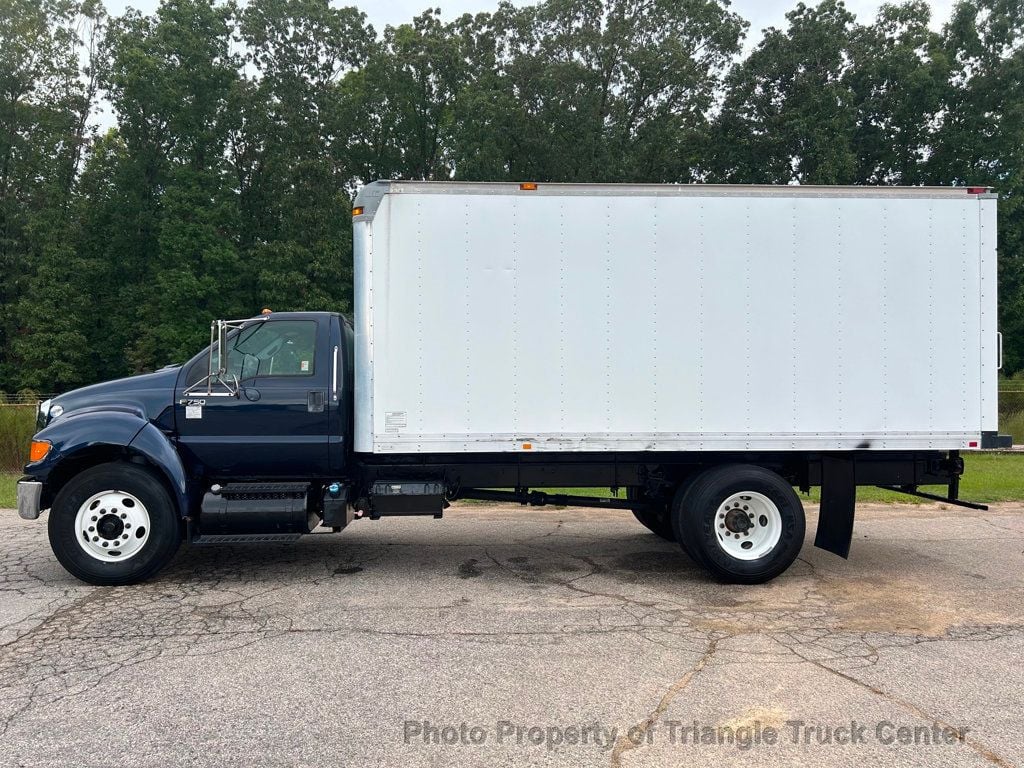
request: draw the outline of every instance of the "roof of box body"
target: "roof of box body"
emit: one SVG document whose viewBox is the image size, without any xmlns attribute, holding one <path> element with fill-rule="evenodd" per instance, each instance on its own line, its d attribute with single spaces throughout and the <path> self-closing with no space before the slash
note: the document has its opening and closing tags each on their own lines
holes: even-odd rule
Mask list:
<svg viewBox="0 0 1024 768">
<path fill-rule="evenodd" d="M 363 207 L 363 213 L 356 220 L 372 218 L 384 194 L 525 195 L 546 196 L 753 197 L 837 198 L 955 199 L 998 197 L 986 187 L 952 186 L 836 186 L 814 185 L 670 184 L 595 184 L 528 182 L 473 182 L 382 180 L 363 185 L 354 202 L 355 207 Z M 529 184 L 531 189 L 523 189 L 520 184 Z M 985 189 L 981 194 L 972 190 Z"/>
</svg>

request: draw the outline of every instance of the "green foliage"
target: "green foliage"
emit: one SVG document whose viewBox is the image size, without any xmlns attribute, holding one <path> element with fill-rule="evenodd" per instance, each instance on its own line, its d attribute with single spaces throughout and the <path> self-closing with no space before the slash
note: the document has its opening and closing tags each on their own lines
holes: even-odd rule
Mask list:
<svg viewBox="0 0 1024 768">
<path fill-rule="evenodd" d="M 715 176 L 729 181 L 755 183 L 853 184 L 857 164 L 853 144 L 857 121 L 856 101 L 846 77 L 849 67 L 849 48 L 855 32 L 854 17 L 839 0 L 828 0 L 813 8 L 800 3 L 787 16 L 789 27 L 785 32 L 771 28 L 751 55 L 731 72 L 726 85 L 727 91 L 714 139 L 715 146 L 723 147 L 722 153 L 709 152 L 716 161 L 707 163 Z"/>
<path fill-rule="evenodd" d="M 745 59 L 739 56 L 747 24 L 722 0 L 548 0 L 521 9 L 503 2 L 491 11 L 445 21 L 436 9 L 378 33 L 359 10 L 322 0 L 163 0 L 152 16 L 130 11 L 109 20 L 98 0 L 0 0 L 0 390 L 56 391 L 181 360 L 201 347 L 211 318 L 249 316 L 265 306 L 280 309 L 351 309 L 351 197 L 360 184 L 376 178 L 569 181 L 879 184 L 990 184 L 1000 192 L 1000 314 L 1007 373 L 1024 371 L 1024 10 L 1019 0 L 961 0 L 942 32 L 931 31 L 926 0 L 883 5 L 875 19 L 858 19 L 838 0 L 795 5 L 782 29 L 770 29 Z M 99 135 L 90 116 L 102 89 L 116 113 L 117 128 Z"/>
<path fill-rule="evenodd" d="M 67 213 L 84 141 L 85 120 L 94 92 L 92 78 L 79 76 L 78 47 L 94 39 L 91 34 L 101 13 L 90 4 L 81 5 L 71 0 L 0 0 L 0 388 L 10 389 L 44 380 L 59 382 L 80 381 L 73 373 L 75 352 L 61 351 L 53 357 L 23 359 L 18 343 L 26 331 L 26 319 L 21 316 L 22 297 L 46 280 L 61 279 L 55 267 L 72 252 L 74 224 Z M 77 342 L 66 327 L 54 329 L 54 336 L 66 342 Z"/>
<path fill-rule="evenodd" d="M 36 404 L 14 405 L 0 404 L 0 472 L 20 471 L 28 459 L 28 449 L 35 430 Z"/>
</svg>

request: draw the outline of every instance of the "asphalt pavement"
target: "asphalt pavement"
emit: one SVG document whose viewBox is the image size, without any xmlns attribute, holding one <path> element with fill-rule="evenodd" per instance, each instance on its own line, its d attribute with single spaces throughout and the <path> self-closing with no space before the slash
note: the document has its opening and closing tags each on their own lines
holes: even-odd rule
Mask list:
<svg viewBox="0 0 1024 768">
<path fill-rule="evenodd" d="M 425 518 L 357 521 L 341 534 L 315 534 L 293 545 L 185 547 L 160 578 L 138 587 L 98 588 L 78 583 L 58 566 L 47 546 L 45 520 L 23 522 L 12 510 L 0 512 L 0 766 L 246 766 L 716 766 L 740 763 L 763 766 L 1011 766 L 1024 761 L 1021 714 L 1024 697 L 1024 506 L 1002 504 L 985 513 L 935 505 L 861 507 L 850 561 L 812 548 L 814 509 L 802 558 L 772 584 L 750 587 L 717 584 L 680 552 L 620 512 L 463 504 L 454 506 L 441 521 Z"/>
</svg>

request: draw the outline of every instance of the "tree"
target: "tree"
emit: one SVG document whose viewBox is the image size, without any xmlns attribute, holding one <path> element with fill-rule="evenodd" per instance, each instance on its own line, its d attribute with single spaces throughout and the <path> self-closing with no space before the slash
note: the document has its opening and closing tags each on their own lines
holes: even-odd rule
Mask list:
<svg viewBox="0 0 1024 768">
<path fill-rule="evenodd" d="M 737 52 L 746 23 L 715 0 L 696 0 L 684 3 L 662 0 L 639 4 L 622 0 L 552 0 L 516 10 L 506 4 L 488 20 L 477 17 L 475 23 L 493 44 L 484 47 L 487 62 L 495 61 L 493 73 L 485 70 L 460 96 L 460 114 L 456 124 L 455 169 L 461 177 L 496 176 L 562 181 L 691 181 L 708 129 L 707 115 L 728 63 Z"/>
<path fill-rule="evenodd" d="M 854 17 L 840 0 L 827 0 L 812 8 L 801 3 L 785 16 L 790 24 L 786 32 L 770 27 L 759 45 L 727 78 L 725 99 L 715 127 L 713 157 L 708 166 L 711 179 L 734 182 L 781 184 L 847 184 L 855 182 L 858 164 L 854 141 L 857 130 L 857 98 L 848 81 L 851 42 L 858 33 Z"/>
<path fill-rule="evenodd" d="M 253 0 L 242 13 L 241 32 L 248 52 L 247 61 L 256 74 L 241 81 L 236 100 L 243 120 L 231 136 L 230 157 L 237 180 L 241 220 L 240 247 L 247 271 L 253 277 L 248 298 L 251 307 L 268 306 L 277 309 L 348 309 L 351 305 L 351 234 L 348 192 L 354 184 L 348 139 L 357 133 L 337 105 L 337 87 L 343 75 L 366 60 L 375 44 L 373 29 L 366 24 L 365 15 L 353 8 L 333 8 L 324 0 Z"/>
<path fill-rule="evenodd" d="M 372 48 L 362 68 L 348 74 L 337 89 L 339 122 L 350 125 L 349 154 L 358 178 L 365 180 L 380 178 L 441 179 L 451 178 L 452 131 L 457 120 L 455 108 L 459 93 L 467 83 L 468 73 L 461 40 L 455 33 L 456 25 L 441 23 L 438 11 L 431 9 L 416 17 L 412 23 L 386 28 L 381 41 Z"/>
<path fill-rule="evenodd" d="M 229 185 L 225 151 L 229 127 L 237 118 L 227 106 L 238 79 L 239 61 L 231 51 L 232 8 L 216 5 L 210 0 L 165 0 L 153 19 L 131 11 L 112 24 L 109 37 L 110 61 L 104 81 L 119 116 L 119 131 L 136 172 L 135 258 L 143 260 L 143 283 L 134 306 L 124 308 L 137 319 L 137 335 L 126 355 L 137 370 L 183 360 L 197 349 L 204 335 L 202 320 L 246 312 L 243 272 L 234 239 L 237 223 L 236 197 Z"/>
<path fill-rule="evenodd" d="M 856 27 L 850 41 L 850 66 L 845 79 L 853 95 L 857 116 L 851 143 L 857 162 L 854 178 L 857 183 L 916 185 L 926 180 L 925 163 L 932 150 L 934 124 L 943 107 L 949 75 L 949 63 L 941 44 L 941 36 L 929 29 L 930 9 L 923 0 L 912 0 L 901 5 L 883 5 L 874 23 Z"/>
<path fill-rule="evenodd" d="M 74 248 L 74 225 L 70 215 L 71 198 L 87 129 L 87 121 L 95 91 L 93 61 L 88 57 L 83 79 L 78 56 L 81 29 L 93 45 L 105 12 L 97 2 L 76 3 L 71 0 L 0 0 L 0 275 L 0 389 L 13 389 L 28 385 L 43 388 L 78 380 L 83 372 L 79 351 L 81 338 L 67 333 L 72 324 L 60 312 L 68 306 L 59 300 L 75 298 L 79 293 L 74 274 L 67 273 L 68 259 Z M 39 288 L 48 281 L 57 281 L 55 292 L 64 295 L 51 301 Z M 72 347 L 43 351 L 58 339 Z"/>
</svg>

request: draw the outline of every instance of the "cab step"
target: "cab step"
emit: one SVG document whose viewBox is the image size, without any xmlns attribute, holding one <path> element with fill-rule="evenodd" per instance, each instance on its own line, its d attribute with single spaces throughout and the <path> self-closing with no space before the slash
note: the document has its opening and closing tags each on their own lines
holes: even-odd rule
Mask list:
<svg viewBox="0 0 1024 768">
<path fill-rule="evenodd" d="M 289 543 L 297 541 L 303 535 L 298 533 L 254 533 L 252 534 L 230 534 L 222 535 L 200 534 L 191 540 L 192 545 L 212 545 L 258 543 Z"/>
<path fill-rule="evenodd" d="M 250 483 L 229 483 L 213 485 L 210 490 L 213 495 L 241 500 L 268 499 L 304 498 L 309 491 L 310 483 L 306 482 L 252 482 Z"/>
</svg>

